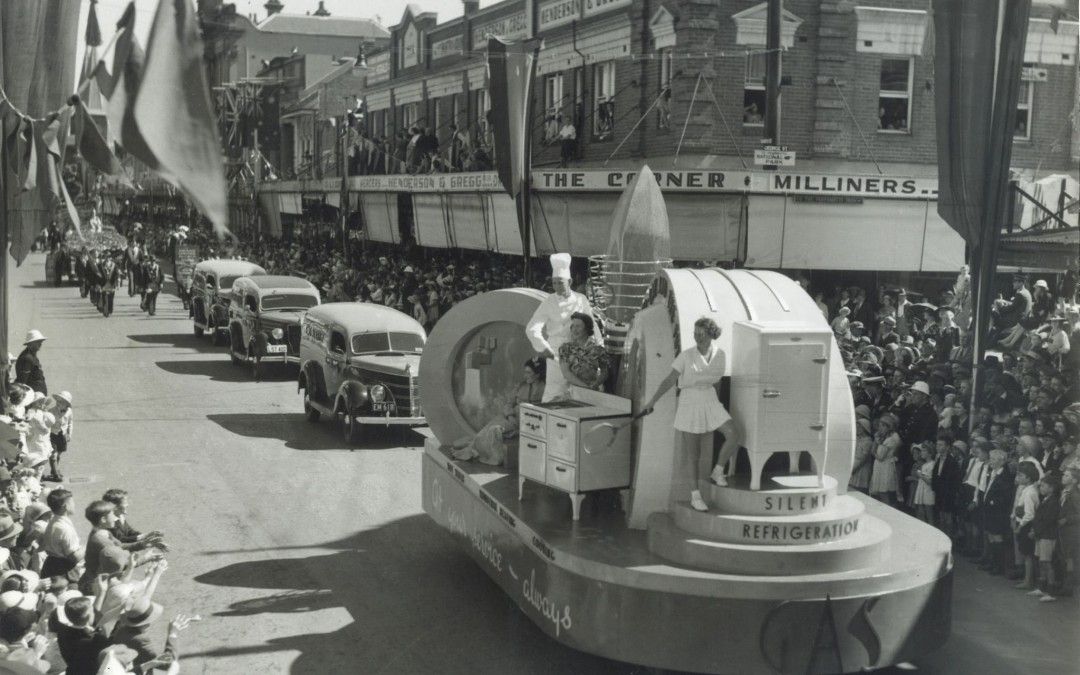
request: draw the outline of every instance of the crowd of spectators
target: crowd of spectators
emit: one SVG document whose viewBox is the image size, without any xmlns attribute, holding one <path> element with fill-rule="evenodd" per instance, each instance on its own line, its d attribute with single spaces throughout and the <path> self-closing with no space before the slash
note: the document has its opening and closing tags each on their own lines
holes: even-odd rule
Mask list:
<svg viewBox="0 0 1080 675">
<path fill-rule="evenodd" d="M 8 364 L 0 406 L 0 662 L 0 671 L 81 674 L 137 672 L 178 672 L 177 644 L 180 632 L 199 617 L 176 616 L 167 626 L 167 638 L 159 635 L 163 607 L 152 599 L 166 568 L 167 545 L 161 532 L 139 532 L 130 518 L 130 498 L 124 489 L 110 488 L 80 511 L 60 472 L 60 459 L 71 446 L 74 429 L 72 395 L 64 391 L 49 395 L 39 353 L 46 339 L 38 330 L 29 332 L 22 352 L 14 365 Z"/>
<path fill-rule="evenodd" d="M 814 295 L 836 335 L 852 386 L 857 424 L 856 452 L 849 486 L 933 524 L 950 536 L 959 550 L 977 560 L 983 570 L 1015 580 L 1017 588 L 1046 603 L 1076 593 L 1080 535 L 1080 456 L 1077 452 L 1080 413 L 1080 309 L 1077 305 L 1076 267 L 1071 268 L 1055 285 L 1037 278 L 1032 295 L 1025 274 L 1014 275 L 1012 298 L 995 301 L 990 347 L 979 371 L 987 384 L 974 394 L 971 353 L 969 280 L 964 272 L 935 302 L 911 303 L 903 289 L 881 289 L 875 297 L 858 288 L 840 288 Z"/>
<path fill-rule="evenodd" d="M 440 144 L 439 133 L 430 126 L 415 125 L 382 135 L 370 133 L 356 126 L 350 127 L 346 144 L 349 175 L 419 174 L 493 170 L 493 150 L 490 134 L 482 130 L 474 134 L 451 123 L 446 128 L 445 141 Z"/>
</svg>

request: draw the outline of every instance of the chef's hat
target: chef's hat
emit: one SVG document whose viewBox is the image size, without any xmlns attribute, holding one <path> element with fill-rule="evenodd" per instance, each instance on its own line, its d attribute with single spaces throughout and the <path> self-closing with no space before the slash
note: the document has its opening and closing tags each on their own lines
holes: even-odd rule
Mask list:
<svg viewBox="0 0 1080 675">
<path fill-rule="evenodd" d="M 567 253 L 555 253 L 550 256 L 550 261 L 552 269 L 552 278 L 560 278 L 570 280 L 571 278 L 570 268 L 571 264 L 571 255 Z"/>
</svg>

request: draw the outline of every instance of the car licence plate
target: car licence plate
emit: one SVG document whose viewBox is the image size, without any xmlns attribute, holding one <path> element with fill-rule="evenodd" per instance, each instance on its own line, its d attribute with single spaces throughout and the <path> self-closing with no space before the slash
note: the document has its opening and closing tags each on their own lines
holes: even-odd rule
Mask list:
<svg viewBox="0 0 1080 675">
<path fill-rule="evenodd" d="M 384 401 L 382 402 L 373 402 L 373 412 L 377 413 L 392 412 L 394 411 L 394 404 L 391 402 Z"/>
<path fill-rule="evenodd" d="M 283 354 L 287 353 L 287 345 L 267 345 L 267 354 Z"/>
</svg>

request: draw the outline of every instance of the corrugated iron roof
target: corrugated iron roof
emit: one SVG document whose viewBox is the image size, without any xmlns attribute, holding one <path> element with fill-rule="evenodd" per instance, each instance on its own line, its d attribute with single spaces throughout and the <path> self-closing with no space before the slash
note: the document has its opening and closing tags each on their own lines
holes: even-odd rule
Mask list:
<svg viewBox="0 0 1080 675">
<path fill-rule="evenodd" d="M 334 37 L 350 37 L 374 39 L 390 37 L 389 31 L 371 19 L 352 17 L 303 15 L 283 14 L 279 13 L 270 16 L 257 26 L 259 31 L 273 33 L 285 33 Z"/>
</svg>

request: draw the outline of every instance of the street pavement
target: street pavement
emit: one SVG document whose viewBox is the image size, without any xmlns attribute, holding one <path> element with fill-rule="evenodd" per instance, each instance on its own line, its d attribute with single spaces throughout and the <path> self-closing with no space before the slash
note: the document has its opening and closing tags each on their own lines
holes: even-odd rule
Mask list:
<svg viewBox="0 0 1080 675">
<path fill-rule="evenodd" d="M 164 641 L 165 620 L 180 611 L 203 617 L 181 636 L 184 673 L 641 673 L 650 671 L 586 655 L 557 644 L 535 627 L 449 536 L 422 514 L 420 488 L 421 431 L 379 432 L 349 451 L 335 425 L 304 421 L 293 368 L 269 367 L 263 382 L 253 383 L 248 369 L 231 365 L 227 353 L 192 334 L 191 323 L 176 296 L 162 294 L 156 318 L 140 312 L 137 299 L 118 292 L 113 317 L 103 318 L 73 287 L 53 288 L 44 283 L 43 255 L 35 254 L 12 273 L 12 315 L 8 331 L 14 353 L 28 328 L 39 328 L 49 337 L 40 355 L 51 391 L 71 390 L 75 404 L 75 438 L 62 466 L 79 511 L 111 486 L 131 492 L 131 521 L 137 529 L 162 529 L 171 547 L 168 569 L 155 598 L 167 607 L 157 635 Z M 954 591 L 953 634 L 945 647 L 911 667 L 925 673 L 1066 674 L 1080 673 L 1080 613 L 1075 602 L 1039 603 L 958 560 Z M 84 538 L 90 527 L 81 516 L 75 519 Z"/>
</svg>

